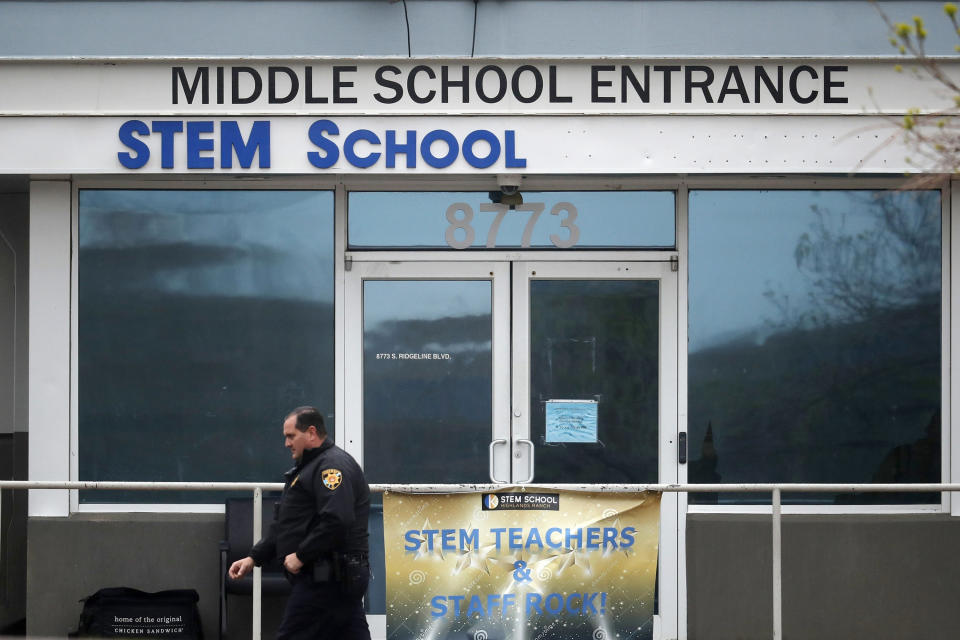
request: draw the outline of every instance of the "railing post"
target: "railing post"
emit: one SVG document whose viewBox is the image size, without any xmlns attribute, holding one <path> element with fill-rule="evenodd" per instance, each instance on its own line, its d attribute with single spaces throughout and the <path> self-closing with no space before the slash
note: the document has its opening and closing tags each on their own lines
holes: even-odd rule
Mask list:
<svg viewBox="0 0 960 640">
<path fill-rule="evenodd" d="M 252 615 L 252 640 L 260 640 L 261 636 L 262 600 L 262 571 L 260 567 L 254 567 L 253 574 Z M 254 488 L 252 521 L 253 519 L 253 540 L 255 543 L 262 538 L 262 495 L 263 491 L 261 487 Z"/>
<path fill-rule="evenodd" d="M 782 554 L 781 531 L 781 492 L 779 487 L 775 487 L 772 491 L 772 539 L 773 553 L 772 557 L 773 573 L 773 640 L 782 640 L 782 569 L 781 564 Z"/>
</svg>

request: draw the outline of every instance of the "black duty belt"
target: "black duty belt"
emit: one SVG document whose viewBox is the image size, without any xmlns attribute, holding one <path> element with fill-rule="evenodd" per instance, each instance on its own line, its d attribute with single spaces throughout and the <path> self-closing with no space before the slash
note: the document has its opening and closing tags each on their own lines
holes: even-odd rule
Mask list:
<svg viewBox="0 0 960 640">
<path fill-rule="evenodd" d="M 344 563 L 354 565 L 358 565 L 369 562 L 369 554 L 365 552 L 354 552 L 352 553 L 345 553 L 339 554 Z"/>
</svg>

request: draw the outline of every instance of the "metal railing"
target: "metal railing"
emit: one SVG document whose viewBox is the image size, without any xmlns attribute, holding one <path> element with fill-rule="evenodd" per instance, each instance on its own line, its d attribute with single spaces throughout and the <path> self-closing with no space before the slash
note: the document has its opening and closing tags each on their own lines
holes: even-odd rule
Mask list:
<svg viewBox="0 0 960 640">
<path fill-rule="evenodd" d="M 390 491 L 406 493 L 462 493 L 500 491 L 513 488 L 628 493 L 651 491 L 670 493 L 771 493 L 772 531 L 772 611 L 773 615 L 772 640 L 782 640 L 782 546 L 781 529 L 783 493 L 935 493 L 960 491 L 960 483 L 888 484 L 814 484 L 792 483 L 714 484 L 535 484 L 510 485 L 489 484 L 370 484 L 370 490 L 375 493 Z M 3 490 L 65 489 L 71 490 L 198 491 L 253 491 L 253 540 L 262 538 L 262 504 L 263 490 L 275 491 L 283 489 L 282 483 L 223 482 L 142 482 L 98 481 L 16 481 L 0 480 L 0 498 Z M 260 568 L 255 568 L 253 573 L 252 640 L 261 640 L 262 609 L 261 605 L 262 589 Z"/>
</svg>

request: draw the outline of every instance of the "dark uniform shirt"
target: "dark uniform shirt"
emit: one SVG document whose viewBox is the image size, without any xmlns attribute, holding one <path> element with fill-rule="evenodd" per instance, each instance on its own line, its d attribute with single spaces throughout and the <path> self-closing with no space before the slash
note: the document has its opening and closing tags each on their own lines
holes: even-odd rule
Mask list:
<svg viewBox="0 0 960 640">
<path fill-rule="evenodd" d="M 276 557 L 282 559 L 294 552 L 305 565 L 317 564 L 331 558 L 333 553 L 367 555 L 368 548 L 369 487 L 357 462 L 328 438 L 319 447 L 304 450 L 299 463 L 285 474 L 286 482 L 274 521 L 267 536 L 251 548 L 250 555 L 258 566 Z"/>
</svg>

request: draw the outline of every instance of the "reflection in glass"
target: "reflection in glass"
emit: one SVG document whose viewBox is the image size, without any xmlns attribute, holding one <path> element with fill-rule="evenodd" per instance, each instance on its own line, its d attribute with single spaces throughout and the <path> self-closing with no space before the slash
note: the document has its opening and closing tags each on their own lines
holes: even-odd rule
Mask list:
<svg viewBox="0 0 960 640">
<path fill-rule="evenodd" d="M 333 200 L 331 192 L 291 191 L 145 190 L 81 190 L 79 196 L 79 479 L 84 480 L 200 481 L 276 481 L 291 462 L 282 440 L 283 414 L 298 405 L 315 404 L 326 412 L 333 432 Z M 220 501 L 222 496 L 165 492 L 156 493 L 81 493 L 81 501 L 194 502 Z"/>
<path fill-rule="evenodd" d="M 511 248 L 523 247 L 552 249 L 631 248 L 672 248 L 675 244 L 675 194 L 668 191 L 617 191 L 531 192 L 523 191 L 524 205 L 497 211 L 488 192 L 353 192 L 349 194 L 348 243 L 351 249 L 414 248 L 456 249 Z"/>
<path fill-rule="evenodd" d="M 829 191 L 691 191 L 690 196 L 689 382 L 690 482 L 940 482 L 941 313 L 941 205 L 939 192 Z M 939 496 L 914 494 L 841 497 L 807 493 L 791 501 L 939 502 Z"/>
<path fill-rule="evenodd" d="M 658 481 L 659 354 L 659 282 L 655 280 L 535 280 L 530 282 L 531 438 L 536 448 L 536 482 L 559 483 L 654 483 Z M 545 422 L 548 403 L 558 400 L 596 401 L 596 435 L 592 442 L 563 442 L 567 438 L 549 434 Z"/>
<path fill-rule="evenodd" d="M 365 280 L 363 292 L 363 390 L 364 468 L 369 483 L 452 483 L 489 481 L 488 452 L 492 429 L 492 285 L 490 281 L 443 281 Z M 385 614 L 385 570 L 382 540 L 371 536 L 371 562 L 373 577 L 367 599 L 369 613 Z M 372 496 L 371 531 L 382 530 L 382 495 Z"/>
<path fill-rule="evenodd" d="M 490 281 L 441 281 L 365 280 L 363 292 L 364 344 L 363 348 L 364 462 L 368 481 L 396 483 L 488 482 L 488 450 L 492 429 L 492 285 Z"/>
</svg>

